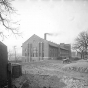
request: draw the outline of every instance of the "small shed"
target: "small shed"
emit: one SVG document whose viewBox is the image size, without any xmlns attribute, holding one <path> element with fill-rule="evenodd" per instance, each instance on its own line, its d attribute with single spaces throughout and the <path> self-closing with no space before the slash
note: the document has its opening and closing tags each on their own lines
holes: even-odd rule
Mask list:
<svg viewBox="0 0 88 88">
<path fill-rule="evenodd" d="M 22 74 L 22 65 L 18 63 L 13 63 L 11 64 L 12 72 L 12 78 L 17 78 L 21 76 Z"/>
</svg>

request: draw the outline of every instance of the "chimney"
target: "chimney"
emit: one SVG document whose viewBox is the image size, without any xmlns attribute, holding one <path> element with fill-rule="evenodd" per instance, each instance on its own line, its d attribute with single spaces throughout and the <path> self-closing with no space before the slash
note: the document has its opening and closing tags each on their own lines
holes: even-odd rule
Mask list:
<svg viewBox="0 0 88 88">
<path fill-rule="evenodd" d="M 44 34 L 44 38 L 46 41 L 46 35 L 47 33 Z"/>
<path fill-rule="evenodd" d="M 46 41 L 47 35 L 52 35 L 50 36 L 54 35 L 50 33 L 44 33 L 44 38 Z"/>
</svg>

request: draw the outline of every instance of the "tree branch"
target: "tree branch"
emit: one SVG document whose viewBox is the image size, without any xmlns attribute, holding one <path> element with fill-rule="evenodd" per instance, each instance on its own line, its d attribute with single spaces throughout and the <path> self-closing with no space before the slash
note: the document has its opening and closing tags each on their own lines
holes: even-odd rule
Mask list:
<svg viewBox="0 0 88 88">
<path fill-rule="evenodd" d="M 11 20 L 7 19 L 8 12 L 9 13 L 11 13 L 16 11 L 11 5 L 11 1 L 15 1 L 13 0 L 0 0 L 0 7 L 1 5 L 0 12 L 0 21 L 7 31 L 10 31 L 15 35 L 21 36 L 21 32 L 20 34 L 19 31 L 18 27 L 11 27 L 11 22 L 12 24 Z M 5 17 L 4 15 L 5 13 Z M 3 34 L 4 36 L 4 33 Z"/>
</svg>

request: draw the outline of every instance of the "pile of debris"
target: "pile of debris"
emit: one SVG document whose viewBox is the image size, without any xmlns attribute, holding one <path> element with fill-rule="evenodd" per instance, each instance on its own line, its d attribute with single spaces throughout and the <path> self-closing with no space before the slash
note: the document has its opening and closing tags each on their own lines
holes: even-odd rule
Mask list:
<svg viewBox="0 0 88 88">
<path fill-rule="evenodd" d="M 75 79 L 71 77 L 63 76 L 64 77 L 60 80 L 63 82 L 68 86 L 63 87 L 66 88 L 88 88 L 88 82 L 85 80 L 79 79 Z"/>
</svg>

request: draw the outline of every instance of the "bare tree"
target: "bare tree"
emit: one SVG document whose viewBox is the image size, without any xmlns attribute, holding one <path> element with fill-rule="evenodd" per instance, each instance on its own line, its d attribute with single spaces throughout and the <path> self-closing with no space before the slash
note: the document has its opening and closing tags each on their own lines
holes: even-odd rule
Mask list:
<svg viewBox="0 0 88 88">
<path fill-rule="evenodd" d="M 3 31 L 4 30 L 8 31 L 9 33 L 9 31 L 16 35 L 20 35 L 18 27 L 16 27 L 12 26 L 16 24 L 10 20 L 12 19 L 10 17 L 13 12 L 14 14 L 16 10 L 13 8 L 11 2 L 15 0 L 0 0 L 0 25 L 1 25 L 6 29 L 1 30 L 1 27 L 0 30 L 0 35 L 2 38 L 6 37 Z"/>
<path fill-rule="evenodd" d="M 84 32 L 81 32 L 75 40 L 75 44 L 73 45 L 73 49 L 75 49 L 78 53 L 79 51 L 81 55 L 81 59 L 82 57 L 84 60 L 84 56 L 88 54 L 88 32 L 86 31 L 82 31 Z"/>
</svg>

